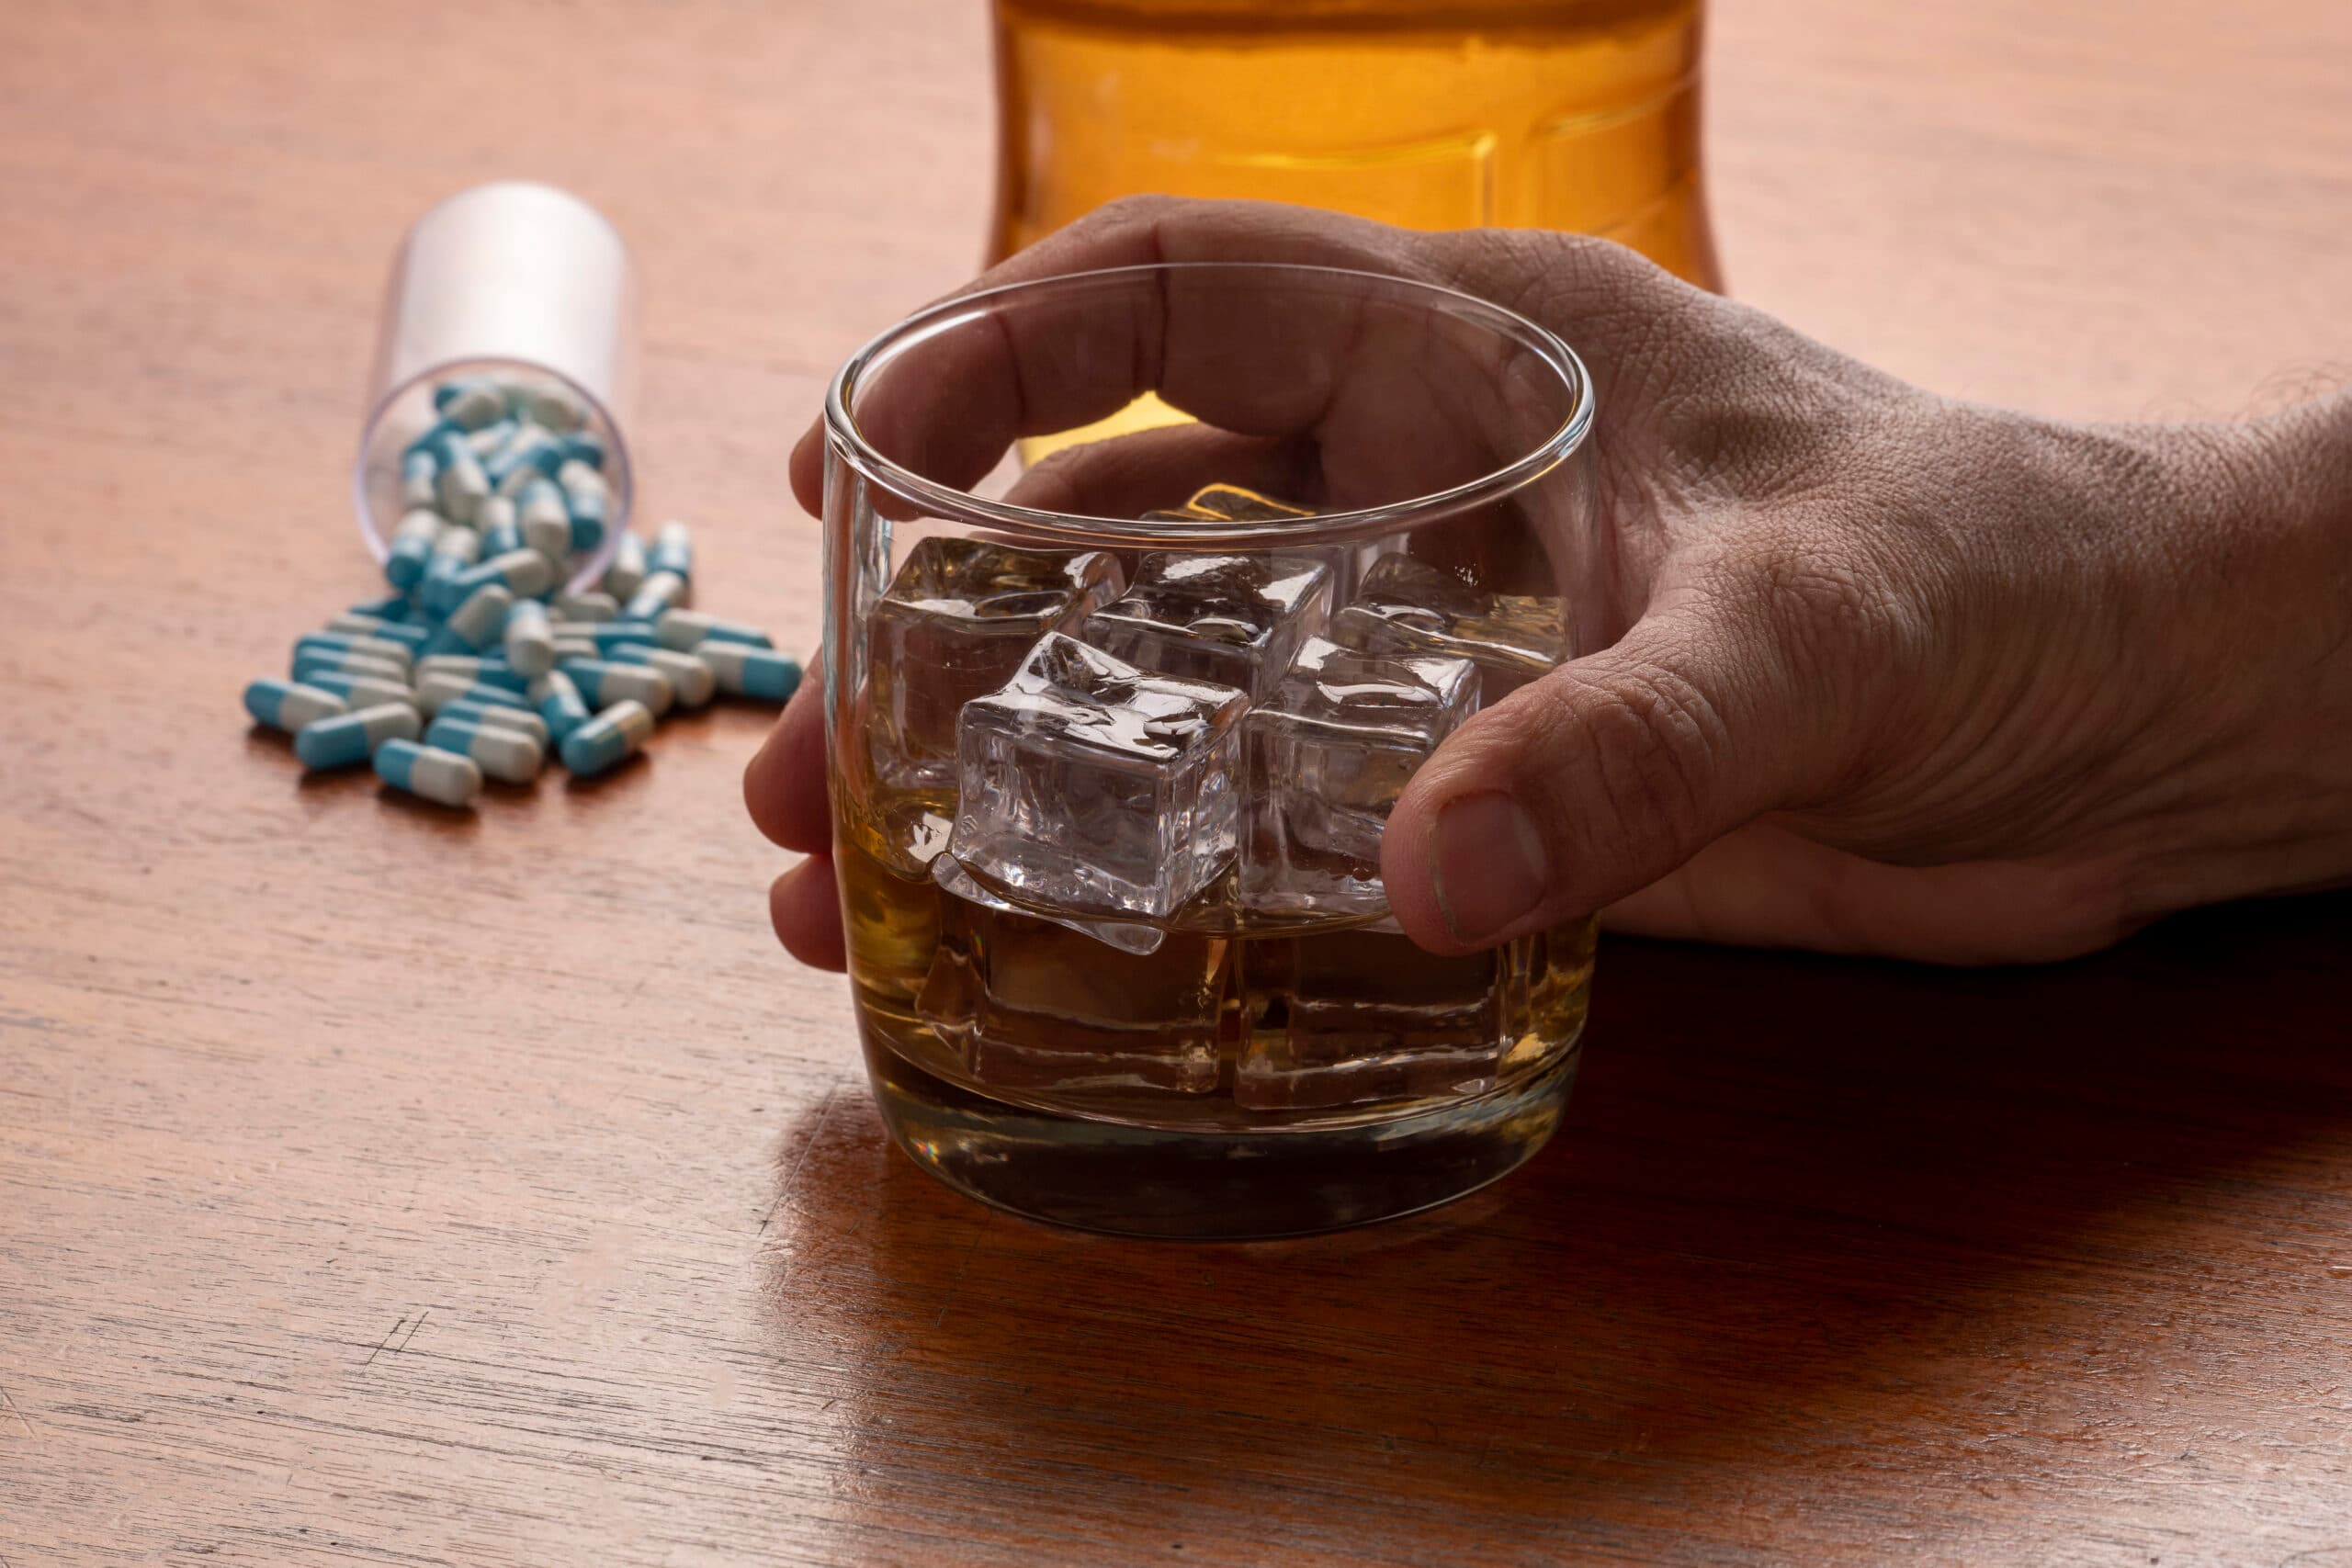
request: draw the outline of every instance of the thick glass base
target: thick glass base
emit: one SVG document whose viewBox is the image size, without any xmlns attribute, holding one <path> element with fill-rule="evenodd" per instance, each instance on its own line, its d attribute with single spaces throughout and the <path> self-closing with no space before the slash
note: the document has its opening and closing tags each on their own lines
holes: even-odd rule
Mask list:
<svg viewBox="0 0 2352 1568">
<path fill-rule="evenodd" d="M 1545 1145 L 1559 1123 L 1580 1054 L 1570 1046 L 1554 1065 L 1482 1096 L 1437 1103 L 1356 1124 L 1250 1130 L 1151 1127 L 1069 1116 L 982 1097 L 913 1066 L 869 1035 L 865 1045 L 873 1091 L 894 1140 L 920 1167 L 969 1195 L 1025 1216 L 1098 1232 L 1176 1238 L 1237 1240 L 1311 1234 L 1407 1214 L 1459 1198 L 1509 1173 Z"/>
</svg>

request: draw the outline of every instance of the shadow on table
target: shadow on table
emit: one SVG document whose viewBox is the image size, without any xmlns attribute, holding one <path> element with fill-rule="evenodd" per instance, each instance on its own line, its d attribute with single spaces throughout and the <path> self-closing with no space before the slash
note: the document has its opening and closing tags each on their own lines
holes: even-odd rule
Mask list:
<svg viewBox="0 0 2352 1568">
<path fill-rule="evenodd" d="M 2352 898 L 2245 907 L 2166 923 L 2109 955 L 2052 970 L 1962 973 L 1617 942 L 1605 945 L 1583 1081 L 1558 1142 L 1519 1176 L 1440 1213 L 1324 1238 L 1243 1246 L 1119 1242 L 1028 1224 L 948 1192 L 890 1149 L 864 1096 L 846 1089 L 786 1140 L 767 1284 L 775 1335 L 835 1347 L 854 1392 L 852 1450 L 887 1517 L 1049 1541 L 1096 1542 L 1123 1519 L 1212 1552 L 1292 1533 L 1302 1554 L 1484 1561 L 1462 1543 L 1465 1519 L 1490 1520 L 1492 1535 L 1640 1552 L 1644 1540 L 1754 1542 L 1830 1487 L 1887 1467 L 1917 1475 L 2001 1471 L 1989 1442 L 2098 1426 L 2108 1370 L 2156 1376 L 2182 1316 L 2225 1334 L 2236 1302 L 2253 1351 L 2300 1290 L 2325 1289 L 2345 1161 L 2352 1153 L 2352 1011 L 2338 1005 Z"/>
</svg>

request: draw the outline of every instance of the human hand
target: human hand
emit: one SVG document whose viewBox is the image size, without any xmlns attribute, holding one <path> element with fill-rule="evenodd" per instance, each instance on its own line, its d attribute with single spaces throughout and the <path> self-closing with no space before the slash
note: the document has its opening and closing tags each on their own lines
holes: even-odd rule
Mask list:
<svg viewBox="0 0 2352 1568">
<path fill-rule="evenodd" d="M 1303 261 L 1432 280 L 1497 301 L 1561 333 L 1593 369 L 1600 413 L 1591 445 L 1610 580 L 1597 586 L 1614 640 L 1476 717 L 1421 770 L 1391 817 L 1383 867 L 1398 921 L 1423 946 L 1460 952 L 1600 908 L 1611 926 L 1655 934 L 1961 962 L 2049 959 L 2097 948 L 2170 908 L 2352 876 L 2352 599 L 2344 583 L 2352 502 L 2352 409 L 2342 399 L 2261 426 L 2069 426 L 1938 399 L 1846 359 L 1747 309 L 1685 287 L 1617 247 L 1564 235 L 1488 231 L 1424 236 L 1297 209 L 1151 199 L 1116 204 L 1003 265 L 975 286 L 1159 259 Z M 807 962 L 839 968 L 842 947 L 824 797 L 821 706 L 809 682 L 747 773 L 746 797 L 763 831 L 812 857 L 777 883 L 772 908 L 785 944 Z M 1063 453 L 1023 476 L 1015 500 L 1105 513 L 1139 483 L 1140 437 Z M 795 490 L 813 513 L 821 491 L 821 437 L 813 429 L 794 457 Z M 1306 445 L 1367 437 L 1326 425 Z"/>
</svg>

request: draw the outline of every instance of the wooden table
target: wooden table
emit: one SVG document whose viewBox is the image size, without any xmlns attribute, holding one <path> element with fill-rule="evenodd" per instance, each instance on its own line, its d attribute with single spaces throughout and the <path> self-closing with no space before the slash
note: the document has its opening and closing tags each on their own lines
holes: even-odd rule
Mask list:
<svg viewBox="0 0 2352 1568">
<path fill-rule="evenodd" d="M 1611 942 L 1570 1127 L 1529 1171 L 1440 1215 L 1305 1244 L 1211 1248 L 1123 1244 L 1033 1227 L 951 1196 L 888 1148 L 864 1093 L 838 980 L 794 971 L 764 930 L 763 886 L 786 863 L 742 819 L 735 782 L 763 718 L 729 711 L 667 728 L 650 762 L 597 788 L 549 784 L 458 821 L 385 799 L 363 778 L 310 781 L 237 714 L 238 686 L 368 581 L 343 491 L 384 263 L 406 219 L 461 183 L 516 172 L 557 179 L 605 205 L 636 243 L 648 308 L 639 432 L 650 511 L 703 524 L 709 603 L 816 637 L 815 534 L 785 495 L 784 454 L 833 362 L 869 331 L 966 275 L 982 232 L 989 113 L 982 17 L 973 2 L 380 5 L 32 3 L 11 7 L 0 56 L 0 1562 L 437 1564 L 1767 1562 L 2352 1565 L 2352 900 L 2309 899 L 2178 920 L 2102 959 L 2039 973 L 1962 974 Z M 2351 12 L 2321 0 L 1891 6 L 1879 0 L 1722 0 L 1713 39 L 1712 157 L 1735 287 L 1832 342 L 1950 391 L 2075 414 L 2226 413 L 2279 400 L 2352 362 L 2344 243 L 2352 234 Z"/>
</svg>

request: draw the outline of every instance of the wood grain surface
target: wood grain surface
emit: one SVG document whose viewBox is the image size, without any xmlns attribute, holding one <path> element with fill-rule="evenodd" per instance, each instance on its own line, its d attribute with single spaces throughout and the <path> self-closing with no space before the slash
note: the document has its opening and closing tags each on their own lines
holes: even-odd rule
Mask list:
<svg viewBox="0 0 2352 1568">
<path fill-rule="evenodd" d="M 605 784 L 499 795 L 465 820 L 300 771 L 237 712 L 238 687 L 370 581 L 344 492 L 385 265 L 406 220 L 462 183 L 516 173 L 569 184 L 611 211 L 637 248 L 647 307 L 638 434 L 650 513 L 702 525 L 707 603 L 814 641 L 816 535 L 785 493 L 784 455 L 833 362 L 871 331 L 968 273 L 982 237 L 990 123 L 983 15 L 966 0 L 181 4 L 12 0 L 0 33 L 0 1563 L 508 1564 L 1676 1562 L 2352 1565 L 2352 900 L 2312 899 L 2206 913 L 2063 969 L 1981 975 L 1608 942 L 1582 1084 L 1561 1140 L 1520 1177 L 1441 1214 L 1314 1242 L 1210 1248 L 1112 1242 L 1037 1228 L 957 1199 L 888 1150 L 865 1095 L 839 980 L 794 971 L 764 930 L 763 886 L 786 863 L 742 819 L 735 782 L 764 716 L 733 710 L 667 726 L 648 760 Z M 1723 1 L 1714 18 L 1710 157 L 1733 287 L 1832 342 L 1947 391 L 2083 416 L 2240 412 L 2346 373 L 2352 14 L 2324 0 Z"/>
</svg>

